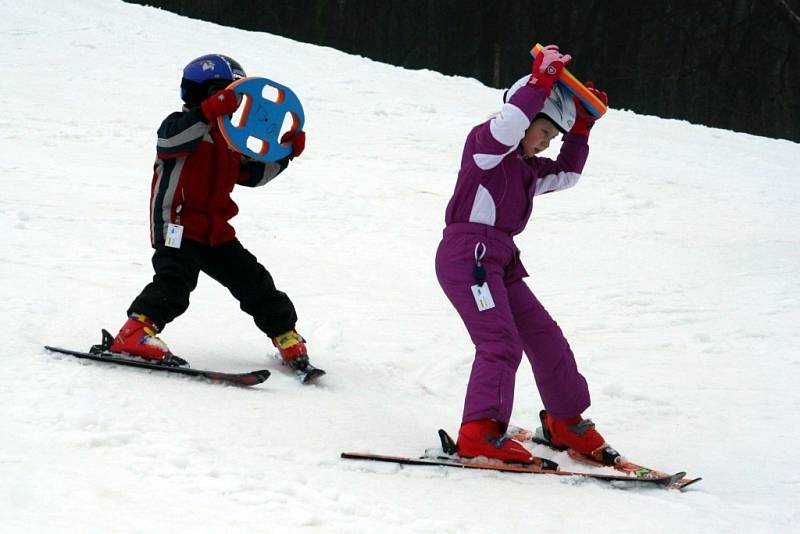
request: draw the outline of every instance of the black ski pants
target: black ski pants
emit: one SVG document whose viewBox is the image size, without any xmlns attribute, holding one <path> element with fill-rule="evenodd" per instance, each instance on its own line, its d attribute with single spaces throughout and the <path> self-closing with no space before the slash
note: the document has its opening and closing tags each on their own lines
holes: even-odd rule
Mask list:
<svg viewBox="0 0 800 534">
<path fill-rule="evenodd" d="M 237 239 L 215 246 L 206 245 L 184 238 L 179 249 L 163 246 L 157 246 L 152 261 L 155 272 L 152 282 L 148 284 L 130 306 L 128 313 L 141 313 L 152 319 L 159 331 L 167 324 L 187 310 L 189 303 L 189 295 L 196 287 L 200 270 L 224 286 L 239 302 L 242 310 L 252 316 L 258 328 L 271 338 L 295 327 L 297 316 L 293 304 L 287 295 L 277 289 L 269 272 L 258 262 L 257 258 L 244 248 Z"/>
</svg>

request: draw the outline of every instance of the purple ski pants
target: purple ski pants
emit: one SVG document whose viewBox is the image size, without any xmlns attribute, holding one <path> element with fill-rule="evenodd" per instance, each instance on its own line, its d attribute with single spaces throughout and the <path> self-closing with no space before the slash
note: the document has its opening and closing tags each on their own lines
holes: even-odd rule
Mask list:
<svg viewBox="0 0 800 534">
<path fill-rule="evenodd" d="M 590 399 L 586 381 L 578 371 L 573 354 L 561 330 L 522 279 L 527 273 L 520 261 L 517 248 L 510 236 L 490 226 L 473 223 L 455 223 L 447 226 L 436 254 L 436 272 L 441 287 L 463 320 L 476 349 L 475 357 L 467 388 L 462 422 L 484 419 L 493 419 L 508 425 L 513 406 L 516 373 L 524 351 L 531 365 L 535 381 L 545 408 L 553 417 L 566 418 L 580 414 L 590 406 Z M 476 247 L 480 242 L 485 246 L 485 256 L 481 259 L 495 307 L 484 311 L 479 311 L 471 289 L 476 282 L 473 269 L 476 264 Z"/>
</svg>

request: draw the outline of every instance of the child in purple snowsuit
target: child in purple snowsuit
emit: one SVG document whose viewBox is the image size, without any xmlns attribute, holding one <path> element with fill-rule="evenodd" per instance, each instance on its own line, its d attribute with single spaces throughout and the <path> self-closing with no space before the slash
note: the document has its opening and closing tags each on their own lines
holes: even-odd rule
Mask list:
<svg viewBox="0 0 800 534">
<path fill-rule="evenodd" d="M 527 275 L 512 237 L 524 230 L 531 213 L 534 197 L 573 186 L 578 181 L 588 154 L 588 135 L 595 118 L 554 82 L 571 57 L 563 54 L 552 44 L 535 57 L 531 75 L 521 79 L 508 91 L 500 114 L 472 129 L 466 140 L 456 186 L 446 211 L 446 227 L 436 255 L 436 272 L 441 287 L 460 315 L 477 349 L 468 385 L 457 452 L 464 457 L 486 456 L 507 461 L 527 463 L 533 461 L 530 452 L 517 442 L 503 437 L 512 412 L 516 372 L 524 350 L 529 360 L 546 410 L 542 418 L 544 433 L 553 443 L 591 455 L 606 445 L 589 420 L 582 420 L 581 413 L 591 405 L 586 381 L 578 371 L 572 351 L 561 330 L 522 279 Z M 562 148 L 556 161 L 537 156 L 560 131 L 564 133 Z M 592 89 L 597 96 L 607 101 L 604 93 Z"/>
</svg>

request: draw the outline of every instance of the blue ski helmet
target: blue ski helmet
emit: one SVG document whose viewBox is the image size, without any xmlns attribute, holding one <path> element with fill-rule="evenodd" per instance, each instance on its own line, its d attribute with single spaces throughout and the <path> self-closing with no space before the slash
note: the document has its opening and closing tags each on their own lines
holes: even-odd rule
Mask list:
<svg viewBox="0 0 800 534">
<path fill-rule="evenodd" d="M 199 105 L 205 98 L 214 92 L 225 87 L 235 80 L 246 77 L 246 73 L 237 61 L 227 56 L 220 54 L 209 54 L 197 58 L 188 63 L 184 69 L 181 84 L 181 97 L 188 105 L 193 106 Z"/>
</svg>

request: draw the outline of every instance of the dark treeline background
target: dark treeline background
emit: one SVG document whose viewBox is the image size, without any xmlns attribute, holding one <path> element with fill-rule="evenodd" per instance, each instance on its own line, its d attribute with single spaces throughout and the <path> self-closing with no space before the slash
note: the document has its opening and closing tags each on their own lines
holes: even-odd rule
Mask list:
<svg viewBox="0 0 800 534">
<path fill-rule="evenodd" d="M 612 107 L 762 135 L 800 140 L 800 0 L 579 0 L 569 1 L 383 0 L 297 0 L 289 2 L 238 0 L 133 0 L 184 15 L 244 29 L 262 31 L 333 48 L 408 68 L 427 68 L 447 74 L 474 77 L 493 87 L 506 87 L 529 69 L 528 51 L 533 42 L 555 43 L 574 57 L 572 70 L 584 80 L 592 80 L 609 93 Z"/>
</svg>

